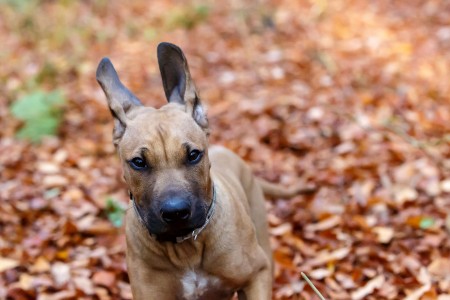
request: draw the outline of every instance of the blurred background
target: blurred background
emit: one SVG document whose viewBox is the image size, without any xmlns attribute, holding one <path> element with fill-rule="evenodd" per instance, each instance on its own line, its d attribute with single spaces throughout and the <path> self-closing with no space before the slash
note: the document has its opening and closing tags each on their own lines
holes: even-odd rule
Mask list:
<svg viewBox="0 0 450 300">
<path fill-rule="evenodd" d="M 0 299 L 132 299 L 124 259 L 125 246 L 122 219 L 127 203 L 126 189 L 112 143 L 112 121 L 104 96 L 95 79 L 95 70 L 102 56 L 110 56 L 123 82 L 147 105 L 161 107 L 165 101 L 156 59 L 156 45 L 162 41 L 174 42 L 183 49 L 189 61 L 192 75 L 208 108 L 212 143 L 222 144 L 236 152 L 250 164 L 256 174 L 274 182 L 316 186 L 316 192 L 289 200 L 274 199 L 267 202 L 276 267 L 275 272 L 274 299 L 318 299 L 299 274 L 304 271 L 327 299 L 450 299 L 450 2 L 434 0 L 368 1 L 359 0 L 151 1 L 0 0 Z"/>
</svg>

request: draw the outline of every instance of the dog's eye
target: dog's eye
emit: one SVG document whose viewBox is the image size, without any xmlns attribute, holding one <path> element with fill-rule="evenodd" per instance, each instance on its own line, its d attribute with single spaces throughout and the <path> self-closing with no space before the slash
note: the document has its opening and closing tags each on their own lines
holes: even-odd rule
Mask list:
<svg viewBox="0 0 450 300">
<path fill-rule="evenodd" d="M 188 161 L 190 164 L 194 164 L 198 163 L 201 159 L 204 153 L 198 150 L 193 150 L 189 152 L 188 157 Z"/>
<path fill-rule="evenodd" d="M 146 161 L 144 159 L 137 157 L 136 157 L 129 161 L 130 166 L 134 169 L 137 170 L 142 170 L 147 168 L 148 167 Z"/>
</svg>

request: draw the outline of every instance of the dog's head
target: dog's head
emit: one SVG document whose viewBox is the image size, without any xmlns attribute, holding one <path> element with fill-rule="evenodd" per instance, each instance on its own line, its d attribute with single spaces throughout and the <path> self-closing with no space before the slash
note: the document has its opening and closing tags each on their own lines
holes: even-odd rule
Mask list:
<svg viewBox="0 0 450 300">
<path fill-rule="evenodd" d="M 163 239 L 171 239 L 176 236 L 184 235 L 203 225 L 211 199 L 212 185 L 209 174 L 210 164 L 208 157 L 208 121 L 190 74 L 186 58 L 179 47 L 168 43 L 161 43 L 156 50 L 165 93 L 168 103 L 159 109 L 144 106 L 121 82 L 110 60 L 105 57 L 99 64 L 96 75 L 97 79 L 107 98 L 108 104 L 114 119 L 113 141 L 123 165 L 124 177 L 135 200 L 138 211 L 149 232 Z"/>
</svg>

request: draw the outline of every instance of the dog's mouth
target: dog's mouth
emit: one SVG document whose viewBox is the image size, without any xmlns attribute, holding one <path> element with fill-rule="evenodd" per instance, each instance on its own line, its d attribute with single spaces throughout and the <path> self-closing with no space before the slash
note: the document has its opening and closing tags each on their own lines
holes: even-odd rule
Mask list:
<svg viewBox="0 0 450 300">
<path fill-rule="evenodd" d="M 163 219 L 158 211 L 153 209 L 144 209 L 137 204 L 133 202 L 134 210 L 141 222 L 146 228 L 150 235 L 161 241 L 175 241 L 179 238 L 190 234 L 195 230 L 203 226 L 206 221 L 206 207 L 202 201 L 196 201 L 196 204 L 188 218 L 175 222 L 168 222 Z"/>
<path fill-rule="evenodd" d="M 186 236 L 193 233 L 193 231 L 203 226 L 206 220 L 206 214 L 199 214 L 185 221 L 171 224 L 164 223 L 157 219 L 150 219 L 144 224 L 150 234 L 154 236 L 157 240 L 162 241 L 176 241 L 178 238 Z"/>
<path fill-rule="evenodd" d="M 168 241 L 173 242 L 177 241 L 177 239 L 187 236 L 191 234 L 197 229 L 201 227 L 202 226 L 188 226 L 190 227 L 182 228 L 174 228 L 173 230 L 169 230 L 163 233 L 155 234 L 156 239 L 159 241 Z M 147 228 L 149 231 L 151 230 Z"/>
</svg>

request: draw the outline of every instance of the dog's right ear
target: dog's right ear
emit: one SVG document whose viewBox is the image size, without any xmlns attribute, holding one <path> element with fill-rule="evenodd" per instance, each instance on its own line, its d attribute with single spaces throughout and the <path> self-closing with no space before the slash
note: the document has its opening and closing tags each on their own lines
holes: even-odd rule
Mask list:
<svg viewBox="0 0 450 300">
<path fill-rule="evenodd" d="M 122 84 L 114 67 L 110 60 L 105 57 L 99 63 L 96 73 L 96 79 L 105 93 L 110 110 L 115 120 L 115 124 L 113 134 L 113 140 L 116 145 L 123 134 L 125 130 L 127 121 L 126 113 L 133 107 L 142 105 L 139 99 L 135 96 Z"/>
</svg>

